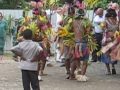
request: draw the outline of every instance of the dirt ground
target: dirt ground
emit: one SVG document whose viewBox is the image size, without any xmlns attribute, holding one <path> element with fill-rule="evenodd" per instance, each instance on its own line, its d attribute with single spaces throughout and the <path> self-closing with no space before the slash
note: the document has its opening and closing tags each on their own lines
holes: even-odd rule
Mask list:
<svg viewBox="0 0 120 90">
<path fill-rule="evenodd" d="M 54 58 L 50 58 L 52 59 L 52 65 L 53 63 L 54 67 L 46 67 L 45 72 L 46 73 L 49 75 L 42 77 L 43 81 L 41 82 L 40 83 L 41 90 L 120 90 L 120 64 L 119 62 L 116 66 L 117 71 L 117 75 L 105 75 L 105 65 L 99 62 L 100 63 L 93 63 L 90 65 L 89 66 L 87 72 L 87 76 L 90 78 L 88 82 L 78 82 L 74 80 L 66 80 L 66 74 L 65 69 L 64 67 L 60 67 L 60 63 L 56 63 L 54 60 Z M 13 61 L 11 57 L 7 56 L 8 57 L 4 57 L 4 60 L 0 61 L 0 90 L 23 90 L 21 76 L 21 72 L 19 68 L 17 67 L 19 66 L 18 62 Z"/>
</svg>

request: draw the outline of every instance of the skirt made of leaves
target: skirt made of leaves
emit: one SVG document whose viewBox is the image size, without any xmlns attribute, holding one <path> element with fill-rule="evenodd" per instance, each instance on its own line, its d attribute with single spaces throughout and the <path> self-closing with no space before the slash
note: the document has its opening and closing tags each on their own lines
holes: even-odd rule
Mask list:
<svg viewBox="0 0 120 90">
<path fill-rule="evenodd" d="M 81 50 L 82 56 L 78 55 L 78 53 L 74 53 L 74 57 L 76 58 L 80 57 L 80 60 L 83 61 L 88 61 L 89 59 L 89 51 L 87 43 L 81 43 Z"/>
<path fill-rule="evenodd" d="M 82 43 L 82 48 L 81 46 L 82 54 L 83 56 L 79 59 L 82 61 L 88 61 L 89 59 L 89 51 L 87 43 Z"/>
</svg>

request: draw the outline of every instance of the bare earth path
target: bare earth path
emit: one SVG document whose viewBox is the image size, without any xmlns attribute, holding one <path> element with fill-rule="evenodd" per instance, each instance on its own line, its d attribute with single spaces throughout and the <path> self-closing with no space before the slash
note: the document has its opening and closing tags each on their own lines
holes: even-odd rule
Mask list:
<svg viewBox="0 0 120 90">
<path fill-rule="evenodd" d="M 56 63 L 53 60 L 54 67 L 46 67 L 45 73 L 49 74 L 48 75 L 48 76 L 41 77 L 43 78 L 43 82 L 40 82 L 41 90 L 120 90 L 120 63 L 116 66 L 118 75 L 113 75 L 111 76 L 105 75 L 105 69 L 104 64 L 100 63 L 94 63 L 88 67 L 87 74 L 88 77 L 90 77 L 90 80 L 87 82 L 78 82 L 74 80 L 73 81 L 67 80 L 65 79 L 66 75 L 65 72 L 65 68 L 63 67 L 59 67 L 60 64 Z M 9 60 L 12 58 L 5 58 L 5 60 L 1 62 L 0 60 L 0 90 L 23 90 L 21 80 L 21 73 L 19 68 L 18 67 L 18 63 L 13 61 L 14 60 Z"/>
</svg>

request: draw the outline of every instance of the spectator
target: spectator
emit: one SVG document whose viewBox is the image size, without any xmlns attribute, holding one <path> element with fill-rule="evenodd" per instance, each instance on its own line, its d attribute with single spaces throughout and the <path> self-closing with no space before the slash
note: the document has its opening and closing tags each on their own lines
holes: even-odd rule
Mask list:
<svg viewBox="0 0 120 90">
<path fill-rule="evenodd" d="M 101 8 L 98 8 L 96 12 L 96 17 L 95 15 L 93 22 L 94 24 L 94 28 L 95 38 L 98 45 L 97 50 L 96 49 L 93 53 L 93 62 L 95 62 L 99 60 L 100 60 L 100 56 L 99 58 L 96 54 L 101 48 L 101 43 L 103 35 L 103 31 L 101 27 L 101 23 L 105 22 L 104 21 L 103 11 L 105 11 Z"/>
<path fill-rule="evenodd" d="M 0 13 L 0 60 L 2 60 L 4 52 L 5 41 L 7 28 L 7 23 L 3 18 L 3 16 L 1 12 Z"/>
<path fill-rule="evenodd" d="M 20 66 L 22 74 L 22 78 L 23 86 L 24 90 L 30 90 L 30 83 L 31 85 L 33 90 L 40 90 L 39 86 L 38 73 L 38 60 L 33 57 L 38 56 L 39 56 L 39 54 L 42 49 L 37 43 L 32 41 L 32 31 L 28 29 L 23 32 L 23 36 L 25 40 L 22 42 L 21 42 L 17 45 L 12 48 L 11 51 L 17 55 L 21 57 Z"/>
</svg>

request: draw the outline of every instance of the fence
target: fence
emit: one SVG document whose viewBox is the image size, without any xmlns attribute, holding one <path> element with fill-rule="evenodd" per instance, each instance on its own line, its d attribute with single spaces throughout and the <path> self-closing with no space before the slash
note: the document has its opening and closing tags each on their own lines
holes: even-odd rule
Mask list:
<svg viewBox="0 0 120 90">
<path fill-rule="evenodd" d="M 0 10 L 1 13 L 2 11 L 3 16 L 6 16 L 4 17 L 11 15 L 14 19 L 18 19 L 22 17 L 22 14 L 23 10 L 7 10 L 1 9 L 3 10 Z M 14 45 L 12 43 L 13 39 L 12 38 L 14 37 L 10 36 L 7 36 L 6 38 L 5 49 L 6 51 L 10 50 L 10 48 Z M 93 16 L 93 11 L 91 10 L 86 12 L 88 13 L 86 14 L 88 18 L 89 17 L 91 21 Z M 49 14 L 50 16 L 50 11 L 49 10 L 46 11 L 48 16 Z M 32 16 L 32 11 L 30 11 L 29 14 L 29 16 Z M 55 23 L 56 22 L 58 18 L 55 17 L 54 21 L 55 19 Z"/>
</svg>

